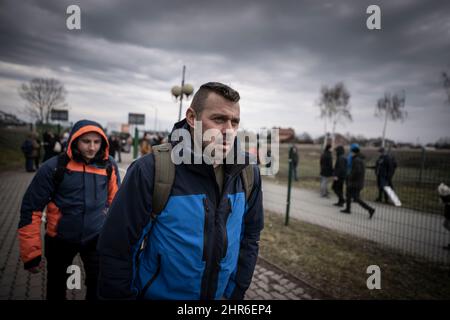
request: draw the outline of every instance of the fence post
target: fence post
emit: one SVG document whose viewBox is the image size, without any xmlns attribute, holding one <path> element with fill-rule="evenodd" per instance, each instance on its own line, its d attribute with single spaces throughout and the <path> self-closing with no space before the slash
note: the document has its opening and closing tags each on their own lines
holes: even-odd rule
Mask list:
<svg viewBox="0 0 450 320">
<path fill-rule="evenodd" d="M 134 144 L 133 149 L 133 159 L 136 159 L 138 154 L 138 129 L 136 125 L 135 127 L 135 132 L 133 144 Z"/>
<path fill-rule="evenodd" d="M 288 177 L 288 187 L 287 198 L 286 209 L 285 226 L 287 226 L 289 222 L 290 201 L 291 195 L 292 174 L 292 160 L 290 157 L 288 161 L 289 162 L 288 169 L 289 170 Z"/>
<path fill-rule="evenodd" d="M 423 184 L 422 183 L 422 179 L 425 163 L 425 149 L 426 148 L 422 147 L 421 164 L 419 175 L 419 185 Z"/>
</svg>

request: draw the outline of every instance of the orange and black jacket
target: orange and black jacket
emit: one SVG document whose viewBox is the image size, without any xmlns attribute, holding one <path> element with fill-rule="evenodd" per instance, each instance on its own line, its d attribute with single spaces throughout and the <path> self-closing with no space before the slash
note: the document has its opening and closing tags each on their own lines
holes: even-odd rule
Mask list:
<svg viewBox="0 0 450 320">
<path fill-rule="evenodd" d="M 108 209 L 111 204 L 120 184 L 120 179 L 117 166 L 113 158 L 109 156 L 109 146 L 107 137 L 99 124 L 88 120 L 81 120 L 75 124 L 70 135 L 68 146 L 66 153 L 68 160 L 62 180 L 56 184 L 55 175 L 59 162 L 57 156 L 51 158 L 43 164 L 34 177 L 23 198 L 18 232 L 21 257 L 26 269 L 36 266 L 40 263 L 42 254 L 41 225 L 43 211 L 46 207 L 46 234 L 51 237 L 56 237 L 72 243 L 83 244 L 95 238 L 100 232 L 106 217 Z M 79 136 L 89 132 L 95 132 L 101 135 L 102 139 L 101 149 L 89 164 L 84 161 L 76 146 Z M 108 179 L 107 165 L 112 165 L 112 170 Z"/>
</svg>

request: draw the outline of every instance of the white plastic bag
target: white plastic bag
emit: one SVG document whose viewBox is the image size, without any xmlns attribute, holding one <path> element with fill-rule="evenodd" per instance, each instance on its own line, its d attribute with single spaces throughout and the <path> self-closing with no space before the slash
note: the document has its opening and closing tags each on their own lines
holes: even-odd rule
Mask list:
<svg viewBox="0 0 450 320">
<path fill-rule="evenodd" d="M 392 202 L 393 202 L 395 206 L 399 207 L 401 206 L 401 202 L 396 194 L 392 188 L 388 186 L 386 186 L 385 185 L 384 190 L 389 197 Z"/>
</svg>

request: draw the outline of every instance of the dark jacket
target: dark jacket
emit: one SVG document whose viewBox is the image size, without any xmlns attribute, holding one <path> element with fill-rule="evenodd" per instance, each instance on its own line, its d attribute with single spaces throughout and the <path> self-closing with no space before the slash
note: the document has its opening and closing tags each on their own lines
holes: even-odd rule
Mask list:
<svg viewBox="0 0 450 320">
<path fill-rule="evenodd" d="M 261 182 L 258 168 L 254 165 L 254 187 L 247 203 L 241 177 L 241 173 L 246 165 L 225 165 L 223 192 L 220 196 L 213 167 L 204 163 L 200 164 L 180 164 L 175 166 L 175 178 L 167 205 L 155 221 L 151 219 L 155 163 L 153 154 L 148 154 L 135 161 L 129 168 L 123 183 L 112 205 L 109 216 L 99 239 L 100 267 L 99 292 L 101 298 L 110 299 L 114 298 L 133 299 L 138 296 L 145 299 L 181 299 L 185 300 L 233 298 L 242 299 L 251 282 L 258 253 L 258 243 L 263 224 L 263 212 Z M 175 124 L 174 129 L 189 128 L 185 119 Z"/>
<path fill-rule="evenodd" d="M 347 187 L 354 190 L 361 190 L 364 188 L 365 174 L 365 165 L 363 156 L 361 154 L 357 154 L 352 157 L 352 162 L 351 171 L 347 179 Z"/>
<path fill-rule="evenodd" d="M 336 148 L 336 160 L 333 175 L 334 176 L 341 180 L 345 179 L 347 175 L 347 160 L 345 156 L 344 155 L 344 149 L 341 145 Z"/>
<path fill-rule="evenodd" d="M 30 158 L 28 157 L 32 157 L 33 149 L 33 141 L 31 138 L 27 138 L 23 143 L 21 147 L 22 152 L 23 152 L 25 157 Z"/>
<path fill-rule="evenodd" d="M 389 163 L 388 178 L 391 179 L 392 179 L 394 175 L 397 168 L 397 162 L 395 158 L 392 154 L 388 154 Z"/>
<path fill-rule="evenodd" d="M 375 165 L 375 172 L 376 176 L 380 177 L 384 177 L 387 178 L 389 173 L 389 158 L 387 154 L 381 154 L 378 158 Z"/>
<path fill-rule="evenodd" d="M 55 171 L 58 166 L 58 156 L 51 158 L 42 165 L 34 177 L 23 198 L 21 208 L 21 214 L 18 231 L 19 235 L 21 256 L 26 268 L 38 265 L 41 259 L 42 249 L 40 232 L 42 213 L 46 207 L 46 232 L 48 236 L 61 238 L 73 243 L 85 243 L 98 235 L 103 225 L 106 215 L 107 209 L 110 205 L 120 184 L 120 179 L 117 167 L 113 159 L 109 156 L 107 139 L 98 123 L 84 120 L 76 123 L 72 131 L 67 155 L 70 160 L 67 164 L 63 179 L 56 189 L 55 184 Z M 103 138 L 102 149 L 98 152 L 94 162 L 87 164 L 80 158 L 74 142 L 78 137 L 87 132 L 98 132 Z M 107 159 L 112 162 L 113 168 L 108 185 L 105 164 Z"/>
<path fill-rule="evenodd" d="M 320 168 L 321 168 L 320 172 L 320 176 L 327 177 L 331 177 L 333 174 L 333 170 L 332 155 L 331 151 L 327 150 L 325 150 L 321 156 L 320 161 Z"/>
<path fill-rule="evenodd" d="M 298 164 L 298 151 L 296 147 L 290 147 L 289 152 L 289 159 L 291 159 L 294 166 L 297 166 Z"/>
<path fill-rule="evenodd" d="M 387 180 L 392 178 L 394 174 L 397 167 L 397 164 L 395 159 L 392 155 L 386 154 L 381 154 L 377 160 L 375 166 L 375 175 L 379 178 Z"/>
</svg>

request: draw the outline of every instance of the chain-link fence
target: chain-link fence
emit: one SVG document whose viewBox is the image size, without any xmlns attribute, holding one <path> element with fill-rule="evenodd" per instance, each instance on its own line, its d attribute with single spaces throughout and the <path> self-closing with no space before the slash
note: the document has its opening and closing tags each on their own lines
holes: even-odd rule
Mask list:
<svg viewBox="0 0 450 320">
<path fill-rule="evenodd" d="M 442 247 L 450 243 L 450 232 L 444 228 L 444 206 L 436 190 L 441 182 L 450 185 L 450 151 L 415 149 L 394 149 L 389 153 L 396 159 L 397 167 L 392 182 L 395 191 L 401 202 L 401 207 L 395 206 L 391 203 L 375 202 L 379 194 L 374 167 L 379 154 L 378 148 L 362 148 L 361 152 L 364 156 L 366 165 L 365 186 L 360 198 L 377 209 L 373 219 L 368 219 L 368 214 L 355 203 L 351 205 L 353 214 L 347 215 L 339 212 L 340 208 L 333 206 L 336 198 L 329 187 L 331 197 L 328 199 L 319 197 L 320 171 L 320 158 L 321 150 L 319 146 L 307 146 L 297 145 L 299 157 L 298 171 L 299 181 L 293 181 L 290 207 L 291 215 L 299 219 L 356 236 L 375 241 L 379 244 L 438 263 L 450 263 L 450 252 Z M 280 145 L 280 170 L 275 177 L 265 179 L 265 208 L 285 213 L 287 193 L 288 169 L 288 145 Z M 335 154 L 333 154 L 333 164 L 335 160 Z"/>
</svg>

